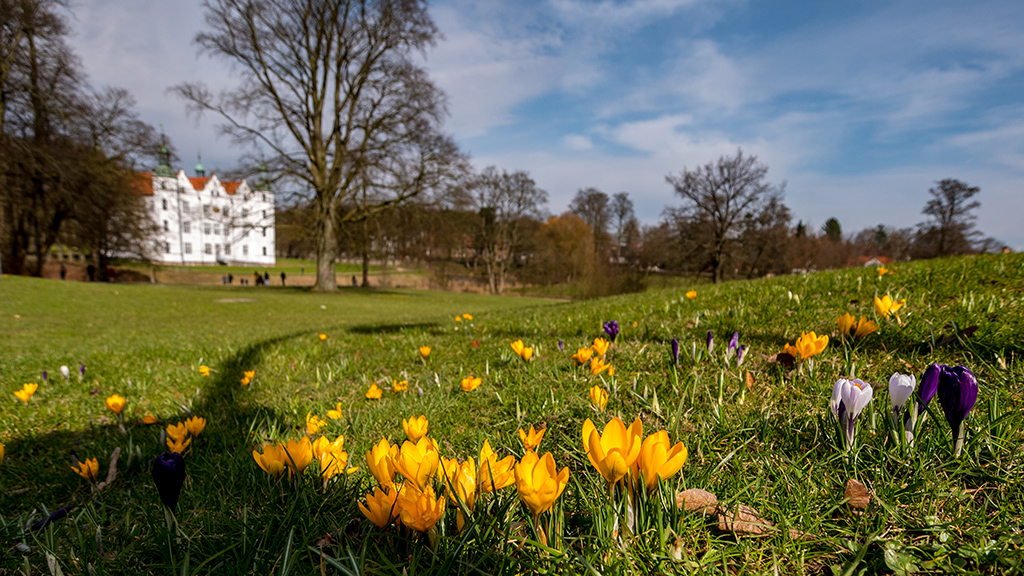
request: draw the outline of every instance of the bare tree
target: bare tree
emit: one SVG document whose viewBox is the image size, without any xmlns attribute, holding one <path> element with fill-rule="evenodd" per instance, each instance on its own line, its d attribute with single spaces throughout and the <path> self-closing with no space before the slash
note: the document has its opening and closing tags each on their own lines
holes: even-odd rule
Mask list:
<svg viewBox="0 0 1024 576">
<path fill-rule="evenodd" d="M 956 179 L 945 179 L 937 182 L 938 187 L 929 189 L 930 199 L 921 212 L 931 219 L 918 225 L 917 245 L 923 256 L 946 256 L 971 252 L 972 248 L 971 244 L 982 234 L 974 228 L 976 216 L 972 212 L 980 207 L 980 202 L 970 199 L 980 192 L 980 187 L 972 187 Z"/>
<path fill-rule="evenodd" d="M 596 188 L 591 187 L 579 190 L 569 205 L 569 211 L 578 216 L 590 226 L 593 234 L 595 257 L 606 260 L 608 241 L 608 229 L 612 216 L 609 206 L 610 200 L 607 194 Z"/>
<path fill-rule="evenodd" d="M 631 232 L 639 232 L 639 227 L 635 218 L 634 205 L 627 192 L 621 192 L 613 195 L 611 205 L 611 214 L 614 220 L 616 239 L 615 249 L 616 261 L 621 263 L 623 251 L 623 246 L 627 244 Z"/>
<path fill-rule="evenodd" d="M 681 207 L 670 209 L 670 215 L 688 228 L 688 241 L 699 251 L 694 255 L 702 258 L 715 283 L 722 281 L 725 262 L 732 256 L 743 220 L 748 213 L 759 213 L 766 203 L 781 194 L 781 187 L 775 187 L 765 180 L 768 169 L 766 165 L 758 163 L 755 156 L 745 156 L 739 149 L 734 157 L 723 156 L 715 163 L 709 163 L 691 170 L 686 169 L 678 175 L 667 175 L 666 179 L 685 202 Z"/>
<path fill-rule="evenodd" d="M 474 198 L 480 217 L 480 225 L 476 243 L 477 252 L 485 265 L 490 292 L 500 295 L 504 290 L 508 272 L 516 262 L 524 237 L 525 220 L 542 218 L 544 206 L 547 202 L 547 193 L 538 187 L 525 171 L 517 171 L 512 173 L 500 172 L 493 166 L 485 169 L 476 181 Z"/>
<path fill-rule="evenodd" d="M 337 256 L 339 227 L 444 184 L 457 170 L 462 159 L 452 141 L 440 133 L 439 125 L 445 115 L 444 98 L 416 62 L 415 55 L 433 44 L 438 35 L 424 0 L 210 0 L 205 3 L 208 31 L 195 38 L 203 52 L 231 62 L 242 81 L 238 88 L 215 96 L 201 83 L 186 83 L 174 88 L 194 113 L 211 112 L 223 119 L 222 131 L 239 143 L 266 151 L 264 160 L 279 182 L 292 183 L 308 193 L 315 227 L 318 291 L 336 289 L 334 265 Z"/>
</svg>

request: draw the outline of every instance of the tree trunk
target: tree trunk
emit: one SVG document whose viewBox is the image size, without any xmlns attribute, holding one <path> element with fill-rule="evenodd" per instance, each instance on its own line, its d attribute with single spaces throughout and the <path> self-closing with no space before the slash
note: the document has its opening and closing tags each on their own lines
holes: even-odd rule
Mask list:
<svg viewBox="0 0 1024 576">
<path fill-rule="evenodd" d="M 362 276 L 362 287 L 366 288 L 370 286 L 368 275 L 370 258 L 369 257 L 369 241 L 367 220 L 365 218 L 362 222 L 361 252 Z"/>
<path fill-rule="evenodd" d="M 320 292 L 334 292 L 337 288 L 337 281 L 335 267 L 335 263 L 337 255 L 337 229 L 332 199 L 326 199 L 319 202 L 318 212 L 317 216 L 320 221 L 321 233 L 318 238 L 316 247 L 317 255 L 317 277 L 314 290 Z"/>
</svg>

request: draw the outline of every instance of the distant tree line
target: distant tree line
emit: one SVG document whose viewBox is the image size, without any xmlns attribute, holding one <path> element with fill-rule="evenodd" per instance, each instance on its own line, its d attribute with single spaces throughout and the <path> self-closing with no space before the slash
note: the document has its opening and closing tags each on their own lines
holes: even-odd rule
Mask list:
<svg viewBox="0 0 1024 576">
<path fill-rule="evenodd" d="M 154 156 L 160 143 L 153 129 L 133 113 L 133 99 L 126 91 L 114 88 L 94 88 L 87 83 L 79 62 L 66 43 L 70 32 L 65 2 L 57 0 L 0 0 L 0 265 L 5 273 L 40 275 L 54 246 L 71 246 L 87 254 L 103 276 L 108 258 L 117 255 L 145 258 L 152 226 L 141 197 L 136 192 L 138 170 L 146 158 Z"/>
<path fill-rule="evenodd" d="M 653 276 L 682 275 L 717 281 L 858 265 L 877 259 L 884 262 L 1000 250 L 1004 245 L 977 232 L 974 221 L 979 189 L 950 178 L 936 183 L 922 212 L 927 218 L 914 228 L 895 229 L 881 224 L 846 236 L 838 219 L 830 218 L 816 231 L 801 221 L 793 224 L 790 210 L 784 201 L 784 186 L 769 183 L 767 166 L 738 149 L 737 153 L 665 178 L 682 204 L 668 207 L 661 222 L 648 226 L 639 225 L 628 192 L 609 195 L 594 187 L 579 189 L 564 214 L 552 215 L 546 211 L 547 196 L 524 171 L 510 173 L 491 167 L 463 179 L 457 193 L 447 196 L 443 202 L 398 204 L 354 226 L 339 240 L 338 251 L 342 257 L 364 263 L 363 283 L 367 284 L 369 263 L 427 262 L 438 285 L 444 287 L 456 276 L 478 280 L 494 293 L 502 293 L 510 283 L 575 285 L 577 296 L 594 296 L 642 289 Z M 308 228 L 309 208 L 298 204 L 283 211 L 278 218 L 279 249 L 284 257 L 307 257 L 314 253 L 315 241 Z"/>
</svg>

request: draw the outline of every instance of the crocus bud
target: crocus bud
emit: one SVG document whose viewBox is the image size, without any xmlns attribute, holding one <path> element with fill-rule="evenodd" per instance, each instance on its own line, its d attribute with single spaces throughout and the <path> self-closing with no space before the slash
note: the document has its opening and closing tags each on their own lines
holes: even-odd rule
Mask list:
<svg viewBox="0 0 1024 576">
<path fill-rule="evenodd" d="M 80 366 L 79 371 L 79 375 L 80 379 L 84 377 L 86 368 L 84 363 L 81 363 Z"/>
<path fill-rule="evenodd" d="M 728 346 L 728 351 L 734 351 L 737 349 L 739 336 L 738 331 L 734 331 L 730 339 Z"/>
<path fill-rule="evenodd" d="M 605 332 L 613 343 L 619 333 L 619 326 L 616 320 L 611 321 L 603 323 L 603 328 Z"/>
<path fill-rule="evenodd" d="M 175 452 L 165 452 L 154 460 L 152 467 L 152 474 L 162 502 L 172 513 L 176 508 L 179 498 L 180 492 L 184 482 L 186 473 L 184 460 L 180 454 Z"/>
<path fill-rule="evenodd" d="M 976 403 L 978 392 L 978 386 L 976 378 L 971 371 L 962 365 L 943 370 L 938 383 L 938 397 L 947 421 L 950 425 L 956 442 L 955 453 L 959 455 L 964 441 L 962 424 L 968 414 Z"/>
<path fill-rule="evenodd" d="M 889 380 L 889 395 L 892 408 L 894 413 L 898 414 L 903 408 L 913 392 L 916 385 L 916 378 L 912 375 L 905 375 L 898 373 L 894 373 Z"/>
<path fill-rule="evenodd" d="M 927 367 L 922 377 L 918 391 L 918 399 L 921 409 L 922 413 L 932 399 L 936 394 L 941 373 L 948 368 L 947 366 L 933 363 Z"/>
<path fill-rule="evenodd" d="M 709 355 L 712 353 L 713 349 L 714 341 L 713 334 L 711 330 L 707 331 L 706 347 Z"/>
<path fill-rule="evenodd" d="M 558 348 L 560 352 L 564 351 L 564 343 L 560 338 L 558 341 Z"/>
<path fill-rule="evenodd" d="M 48 381 L 48 371 L 44 369 L 42 372 L 42 379 L 46 384 Z"/>
<path fill-rule="evenodd" d="M 741 366 L 743 362 L 744 358 L 746 354 L 746 345 L 740 345 L 737 349 L 737 366 Z"/>
<path fill-rule="evenodd" d="M 674 365 L 678 365 L 679 361 L 679 343 L 677 338 L 673 338 L 671 342 L 671 349 L 673 361 Z"/>
<path fill-rule="evenodd" d="M 61 375 L 66 379 L 70 379 L 70 372 L 69 368 L 65 365 L 62 365 L 60 368 Z"/>
</svg>

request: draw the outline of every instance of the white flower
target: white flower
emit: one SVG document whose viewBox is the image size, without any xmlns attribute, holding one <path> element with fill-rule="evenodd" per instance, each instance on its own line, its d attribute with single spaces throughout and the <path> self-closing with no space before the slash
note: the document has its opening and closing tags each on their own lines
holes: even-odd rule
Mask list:
<svg viewBox="0 0 1024 576">
<path fill-rule="evenodd" d="M 60 371 L 62 375 L 65 379 L 69 379 L 70 377 L 70 371 L 68 367 L 69 366 L 63 365 L 60 367 Z"/>
<path fill-rule="evenodd" d="M 871 400 L 873 395 L 873 390 L 869 383 L 856 379 L 850 380 L 844 379 L 839 379 L 834 386 L 831 405 L 839 423 L 845 435 L 847 447 L 852 446 L 854 440 L 855 424 L 856 419 Z"/>
<path fill-rule="evenodd" d="M 893 411 L 898 414 L 901 411 L 912 394 L 916 386 L 916 377 L 913 375 L 905 375 L 897 372 L 892 375 L 889 381 L 889 395 Z"/>
</svg>

